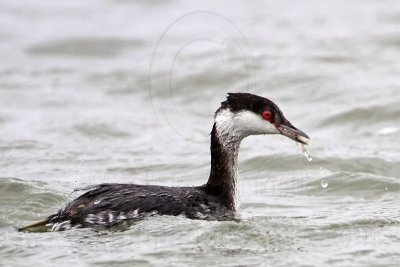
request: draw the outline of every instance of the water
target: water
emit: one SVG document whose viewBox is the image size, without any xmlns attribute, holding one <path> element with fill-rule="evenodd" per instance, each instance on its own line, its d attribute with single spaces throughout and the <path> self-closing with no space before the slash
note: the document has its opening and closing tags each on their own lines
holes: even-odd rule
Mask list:
<svg viewBox="0 0 400 267">
<path fill-rule="evenodd" d="M 191 4 L 181 1 L 91 1 L 0 1 L 0 10 L 0 154 L 0 230 L 2 237 L 0 248 L 0 266 L 50 265 L 99 266 L 149 266 L 160 265 L 183 266 L 393 266 L 400 260 L 399 240 L 400 148 L 399 143 L 400 91 L 400 5 L 398 1 L 256 1 L 235 3 L 203 1 Z M 246 91 L 266 96 L 277 102 L 291 122 L 311 137 L 311 145 L 307 147 L 313 160 L 308 162 L 291 140 L 280 136 L 263 136 L 247 138 L 242 144 L 239 163 L 241 203 L 241 222 L 218 222 L 194 221 L 179 217 L 153 217 L 137 223 L 125 231 L 96 231 L 84 229 L 44 233 L 17 233 L 13 227 L 40 220 L 80 194 L 73 189 L 103 182 L 116 182 L 173 185 L 197 185 L 205 182 L 209 169 L 209 135 L 213 113 L 228 91 Z M 328 187 L 320 186 L 323 180 L 330 182 Z"/>
</svg>

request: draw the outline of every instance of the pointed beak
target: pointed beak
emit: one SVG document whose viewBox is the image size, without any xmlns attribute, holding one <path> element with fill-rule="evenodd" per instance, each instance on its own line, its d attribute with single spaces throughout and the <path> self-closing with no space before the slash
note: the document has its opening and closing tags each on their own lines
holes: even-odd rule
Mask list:
<svg viewBox="0 0 400 267">
<path fill-rule="evenodd" d="M 296 128 L 292 125 L 289 122 L 288 125 L 280 125 L 276 126 L 277 130 L 283 135 L 293 140 L 302 144 L 308 145 L 310 140 L 309 136 L 302 131 Z"/>
</svg>

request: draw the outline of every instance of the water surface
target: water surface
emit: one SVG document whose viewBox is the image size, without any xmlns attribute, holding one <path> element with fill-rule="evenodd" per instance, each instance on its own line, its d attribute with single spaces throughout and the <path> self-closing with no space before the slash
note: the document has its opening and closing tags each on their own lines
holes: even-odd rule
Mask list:
<svg viewBox="0 0 400 267">
<path fill-rule="evenodd" d="M 44 1 L 28 3 L 21 1 L 0 1 L 0 178 L 0 231 L 3 237 L 0 246 L 0 266 L 48 265 L 69 266 L 155 266 L 393 266 L 399 261 L 400 127 L 400 60 L 400 4 L 396 1 L 255 1 L 234 3 L 205 1 L 189 4 L 183 1 Z M 87 229 L 42 233 L 18 233 L 13 227 L 39 220 L 52 213 L 77 196 L 72 189 L 96 183 L 109 182 L 173 185 L 197 185 L 205 183 L 209 170 L 209 138 L 213 113 L 229 91 L 252 92 L 272 99 L 279 105 L 291 122 L 311 136 L 310 152 L 314 160 L 308 162 L 291 140 L 278 136 L 258 136 L 243 140 L 240 156 L 241 222 L 218 222 L 196 221 L 180 217 L 154 217 L 137 223 L 125 231 L 95 231 Z"/>
</svg>

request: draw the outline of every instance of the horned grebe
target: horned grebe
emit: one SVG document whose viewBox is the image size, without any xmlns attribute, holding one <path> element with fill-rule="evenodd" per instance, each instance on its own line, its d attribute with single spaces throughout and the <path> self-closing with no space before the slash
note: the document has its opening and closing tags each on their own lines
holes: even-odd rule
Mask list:
<svg viewBox="0 0 400 267">
<path fill-rule="evenodd" d="M 205 185 L 190 187 L 172 187 L 152 185 L 118 184 L 113 183 L 101 184 L 86 188 L 87 192 L 80 196 L 52 215 L 45 220 L 19 229 L 24 230 L 35 227 L 47 225 L 52 226 L 52 230 L 66 229 L 72 227 L 110 227 L 126 221 L 130 221 L 153 215 L 183 215 L 192 219 L 219 220 L 233 219 L 237 208 L 236 199 L 236 182 L 238 174 L 238 153 L 241 140 L 249 135 L 272 134 L 280 134 L 290 138 L 302 144 L 308 144 L 309 138 L 306 134 L 292 125 L 285 117 L 277 105 L 268 99 L 248 93 L 229 93 L 226 101 L 222 102 L 214 117 L 214 123 L 211 134 L 211 169 L 209 179 Z"/>
</svg>

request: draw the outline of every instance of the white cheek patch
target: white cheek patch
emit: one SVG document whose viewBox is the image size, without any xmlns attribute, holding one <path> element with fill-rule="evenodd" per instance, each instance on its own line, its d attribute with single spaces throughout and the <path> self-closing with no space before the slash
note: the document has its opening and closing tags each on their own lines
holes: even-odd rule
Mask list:
<svg viewBox="0 0 400 267">
<path fill-rule="evenodd" d="M 215 120 L 218 132 L 220 136 L 229 136 L 235 135 L 241 138 L 251 135 L 270 134 L 278 134 L 280 133 L 273 124 L 268 121 L 264 120 L 261 116 L 250 111 L 245 110 L 237 113 L 233 113 L 228 108 L 219 112 L 216 117 Z"/>
<path fill-rule="evenodd" d="M 244 136 L 263 134 L 278 134 L 279 132 L 273 124 L 268 121 L 263 119 L 261 116 L 250 111 L 241 111 L 235 115 L 233 122 L 234 127 L 243 133 Z"/>
</svg>

